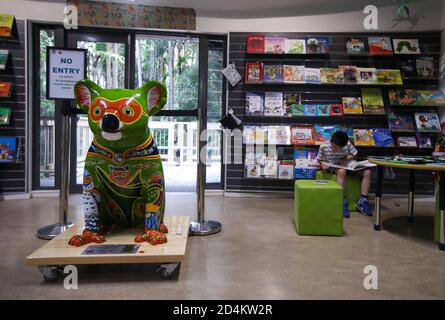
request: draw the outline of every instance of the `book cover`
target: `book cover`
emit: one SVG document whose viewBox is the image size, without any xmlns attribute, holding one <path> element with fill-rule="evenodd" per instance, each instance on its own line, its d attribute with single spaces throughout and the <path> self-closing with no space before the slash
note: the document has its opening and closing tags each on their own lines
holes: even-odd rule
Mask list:
<svg viewBox="0 0 445 320">
<path fill-rule="evenodd" d="M 311 126 L 291 126 L 291 144 L 294 145 L 313 145 L 314 143 L 314 128 Z"/>
<path fill-rule="evenodd" d="M 283 67 L 284 79 L 284 83 L 304 83 L 305 81 L 305 68 L 304 66 L 290 65 L 284 65 Z"/>
<path fill-rule="evenodd" d="M 321 83 L 328 84 L 341 84 L 344 82 L 344 78 L 343 71 L 337 68 L 320 68 L 320 73 Z"/>
<path fill-rule="evenodd" d="M 0 70 L 5 70 L 8 58 L 9 52 L 8 50 L 0 50 Z"/>
<path fill-rule="evenodd" d="M 278 169 L 279 161 L 275 160 L 267 159 L 266 158 L 263 172 L 265 178 L 277 178 L 278 173 Z"/>
<path fill-rule="evenodd" d="M 247 125 L 245 125 L 244 124 L 242 134 L 243 132 L 243 143 L 246 144 L 255 144 L 255 126 Z"/>
<path fill-rule="evenodd" d="M 295 117 L 300 116 L 304 116 L 305 114 L 305 105 L 301 104 L 294 104 L 296 105 L 292 105 L 292 116 Z"/>
<path fill-rule="evenodd" d="M 425 90 L 401 89 L 399 90 L 389 90 L 388 94 L 391 105 L 400 106 L 405 106 L 403 105 L 412 106 L 434 106 L 445 107 L 445 98 L 441 90 Z"/>
<path fill-rule="evenodd" d="M 433 57 L 427 57 L 421 56 L 423 57 L 417 57 L 416 60 L 416 70 L 418 78 L 423 79 L 435 79 L 437 76 L 434 66 L 434 61 Z"/>
<path fill-rule="evenodd" d="M 414 136 L 397 136 L 397 146 L 400 147 L 418 147 L 416 137 Z"/>
<path fill-rule="evenodd" d="M 264 35 L 250 35 L 249 33 L 247 40 L 247 53 L 257 53 L 262 54 L 260 53 L 265 53 L 265 39 Z"/>
<path fill-rule="evenodd" d="M 11 82 L 0 82 L 0 97 L 10 97 L 11 92 L 12 84 Z"/>
<path fill-rule="evenodd" d="M 317 116 L 321 117 L 325 116 L 326 117 L 330 116 L 330 108 L 328 104 L 320 104 L 318 105 L 317 106 Z"/>
<path fill-rule="evenodd" d="M 373 136 L 375 144 L 375 146 L 382 147 L 394 147 L 394 140 L 392 136 L 391 131 L 387 128 L 374 128 L 373 131 Z"/>
<path fill-rule="evenodd" d="M 245 164 L 255 164 L 255 152 L 253 151 L 247 151 L 246 149 L 245 160 Z"/>
<path fill-rule="evenodd" d="M 357 71 L 357 83 L 362 84 L 373 84 L 377 83 L 377 69 L 375 68 L 359 68 L 358 66 Z"/>
<path fill-rule="evenodd" d="M 264 107 L 264 101 L 263 94 L 259 93 L 247 92 L 246 95 L 246 115 L 259 116 L 263 115 Z"/>
<path fill-rule="evenodd" d="M 433 144 L 429 135 L 420 133 L 417 133 L 416 136 L 417 142 L 419 147 L 422 148 L 433 148 Z"/>
<path fill-rule="evenodd" d="M 394 51 L 395 54 L 420 54 L 421 52 L 419 45 L 418 39 L 393 39 L 393 43 Z"/>
<path fill-rule="evenodd" d="M 321 83 L 321 78 L 320 69 L 316 68 L 305 68 L 305 81 L 306 83 L 319 84 Z"/>
<path fill-rule="evenodd" d="M 0 13 L 0 37 L 11 37 L 12 35 L 12 30 L 15 17 L 14 15 Z"/>
<path fill-rule="evenodd" d="M 261 166 L 262 168 L 265 165 L 266 155 L 264 152 L 257 152 L 259 153 L 255 153 L 255 164 L 257 164 Z"/>
<path fill-rule="evenodd" d="M 8 125 L 10 121 L 11 115 L 11 109 L 6 107 L 0 107 L 0 125 Z"/>
<path fill-rule="evenodd" d="M 307 116 L 317 116 L 317 106 L 315 105 L 311 105 L 305 104 L 304 107 L 304 115 Z"/>
<path fill-rule="evenodd" d="M 389 37 L 369 37 L 368 40 L 369 51 L 371 55 L 392 55 L 393 53 L 391 42 Z"/>
<path fill-rule="evenodd" d="M 283 104 L 283 93 L 281 92 L 265 92 L 264 107 L 264 116 L 282 116 L 284 115 Z"/>
<path fill-rule="evenodd" d="M 267 133 L 267 129 L 269 128 L 262 126 L 255 126 L 254 129 L 255 140 L 255 144 L 259 145 L 263 145 L 266 144 Z"/>
<path fill-rule="evenodd" d="M 304 149 L 300 147 L 295 147 L 293 155 L 294 161 L 304 159 L 308 159 L 308 150 Z"/>
<path fill-rule="evenodd" d="M 10 163 L 15 162 L 16 155 L 17 149 L 17 142 L 16 137 L 2 136 L 0 136 L 0 163 Z"/>
<path fill-rule="evenodd" d="M 377 82 L 378 84 L 389 85 L 402 85 L 403 83 L 401 74 L 400 70 L 394 69 L 377 69 L 376 76 L 377 74 Z"/>
<path fill-rule="evenodd" d="M 244 167 L 246 167 L 246 178 L 261 178 L 261 166 L 256 164 L 248 164 Z"/>
<path fill-rule="evenodd" d="M 364 54 L 365 52 L 365 47 L 364 42 L 360 39 L 354 38 L 352 38 L 346 41 L 346 48 L 347 52 L 349 55 L 360 54 Z"/>
<path fill-rule="evenodd" d="M 356 66 L 352 66 L 342 65 L 344 66 L 339 66 L 338 69 L 342 71 L 340 72 L 343 72 L 344 83 L 349 84 L 353 84 L 357 83 L 357 68 Z"/>
<path fill-rule="evenodd" d="M 353 129 L 354 139 L 354 144 L 357 146 L 374 146 L 375 144 L 374 140 L 373 131 L 372 129 Z"/>
<path fill-rule="evenodd" d="M 441 128 L 438 114 L 434 112 L 427 112 L 423 113 L 415 113 L 414 116 L 415 121 L 418 133 L 419 132 L 440 132 Z"/>
<path fill-rule="evenodd" d="M 280 164 L 278 167 L 278 179 L 288 180 L 292 180 L 294 176 L 294 168 L 293 164 Z"/>
<path fill-rule="evenodd" d="M 265 40 L 265 53 L 272 54 L 282 54 L 284 53 L 285 43 L 285 39 L 281 37 L 267 37 L 266 35 Z"/>
<path fill-rule="evenodd" d="M 311 54 L 325 54 L 329 53 L 329 50 L 330 42 L 328 37 L 306 37 L 306 53 Z"/>
<path fill-rule="evenodd" d="M 381 88 L 361 88 L 363 110 L 365 114 L 373 114 L 380 115 L 385 114 L 384 104 L 383 99 L 382 92 Z"/>
<path fill-rule="evenodd" d="M 285 39 L 285 53 L 288 54 L 305 54 L 306 52 L 306 43 L 304 39 Z"/>
<path fill-rule="evenodd" d="M 246 63 L 245 74 L 245 83 L 262 83 L 262 71 L 263 73 L 262 67 L 262 63 L 260 62 L 253 62 L 249 63 Z"/>
<path fill-rule="evenodd" d="M 316 124 L 314 125 L 315 143 L 316 145 L 320 145 L 329 141 L 332 135 L 336 130 L 336 128 L 334 125 L 324 126 Z"/>
<path fill-rule="evenodd" d="M 414 125 L 412 116 L 408 113 L 399 113 L 389 112 L 388 115 L 388 125 L 390 130 L 394 132 L 413 132 L 414 130 Z"/>
<path fill-rule="evenodd" d="M 406 59 L 401 59 L 397 60 L 397 66 L 400 71 L 401 71 L 402 79 L 411 78 L 416 78 L 416 63 L 415 59 L 411 58 L 404 58 Z"/>
<path fill-rule="evenodd" d="M 283 99 L 284 115 L 286 117 L 290 117 L 294 116 L 294 108 L 296 113 L 297 111 L 298 106 L 302 105 L 301 104 L 301 95 L 299 94 L 290 94 L 288 93 L 283 95 Z M 304 113 L 304 106 L 302 109 L 303 115 Z"/>
<path fill-rule="evenodd" d="M 342 100 L 343 110 L 343 114 L 347 115 L 348 114 L 363 114 L 362 103 L 361 97 L 343 97 Z"/>
<path fill-rule="evenodd" d="M 283 66 L 281 65 L 274 64 L 272 65 L 264 65 L 263 68 L 263 82 L 268 83 L 281 83 L 284 81 Z"/>
<path fill-rule="evenodd" d="M 290 127 L 288 126 L 269 126 L 268 131 L 268 144 L 273 145 L 290 145 Z"/>
<path fill-rule="evenodd" d="M 330 109 L 330 115 L 333 116 L 341 116 L 343 115 L 343 111 L 342 104 L 331 104 L 329 105 Z"/>
</svg>

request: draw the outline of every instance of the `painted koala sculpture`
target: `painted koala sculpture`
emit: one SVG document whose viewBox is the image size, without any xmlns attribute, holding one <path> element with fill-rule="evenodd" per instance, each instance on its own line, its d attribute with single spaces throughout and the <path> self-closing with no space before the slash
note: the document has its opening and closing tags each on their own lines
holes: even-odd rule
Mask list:
<svg viewBox="0 0 445 320">
<path fill-rule="evenodd" d="M 161 158 L 148 126 L 148 119 L 164 107 L 166 100 L 166 88 L 159 82 L 151 81 L 136 90 L 120 89 L 103 89 L 90 80 L 83 80 L 76 83 L 74 90 L 77 105 L 88 114 L 89 126 L 95 136 L 86 156 L 83 187 L 83 194 L 85 221 L 85 228 L 82 235 L 76 235 L 69 240 L 69 245 L 80 246 L 93 242 L 100 243 L 105 242 L 105 235 L 112 227 L 127 228 L 142 226 L 144 232 L 136 235 L 135 242 L 147 241 L 153 245 L 167 242 L 168 229 L 163 223 L 165 203 L 164 180 Z"/>
</svg>

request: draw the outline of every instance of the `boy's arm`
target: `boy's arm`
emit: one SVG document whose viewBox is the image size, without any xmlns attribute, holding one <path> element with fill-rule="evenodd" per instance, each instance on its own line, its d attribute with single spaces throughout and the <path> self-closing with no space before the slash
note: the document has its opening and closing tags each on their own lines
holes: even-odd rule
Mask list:
<svg viewBox="0 0 445 320">
<path fill-rule="evenodd" d="M 348 142 L 347 147 L 348 145 L 348 155 L 345 157 L 346 161 L 349 161 L 354 159 L 358 152 L 356 148 L 351 144 L 353 143 Z"/>
</svg>

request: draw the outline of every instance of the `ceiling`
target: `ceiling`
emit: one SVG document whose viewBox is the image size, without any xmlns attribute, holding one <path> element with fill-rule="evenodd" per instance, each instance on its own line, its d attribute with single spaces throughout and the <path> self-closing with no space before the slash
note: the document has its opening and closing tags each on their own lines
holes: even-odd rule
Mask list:
<svg viewBox="0 0 445 320">
<path fill-rule="evenodd" d="M 191 8 L 195 9 L 197 15 L 205 17 L 236 18 L 259 18 L 274 17 L 297 16 L 336 13 L 340 12 L 362 10 L 367 5 L 371 3 L 378 7 L 383 6 L 393 5 L 399 2 L 399 0 L 298 0 L 133 0 L 90 0 L 88 1 L 107 2 L 114 2 L 130 4 L 140 4 L 157 6 Z M 405 0 L 408 6 L 411 2 L 427 1 L 427 3 L 436 4 L 443 0 Z M 66 0 L 38 0 L 41 1 L 64 2 Z"/>
</svg>

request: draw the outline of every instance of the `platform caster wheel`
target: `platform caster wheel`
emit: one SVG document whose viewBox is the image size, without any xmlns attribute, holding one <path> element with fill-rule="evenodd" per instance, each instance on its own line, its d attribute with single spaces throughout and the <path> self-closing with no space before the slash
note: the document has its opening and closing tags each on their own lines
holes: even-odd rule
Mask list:
<svg viewBox="0 0 445 320">
<path fill-rule="evenodd" d="M 54 282 L 58 280 L 62 272 L 62 268 L 59 266 L 39 266 L 39 270 L 42 275 L 45 282 Z"/>
<path fill-rule="evenodd" d="M 174 278 L 179 274 L 181 263 L 169 263 L 167 264 L 161 264 L 159 268 L 156 271 L 159 275 L 161 279 L 166 280 L 168 280 Z"/>
</svg>

